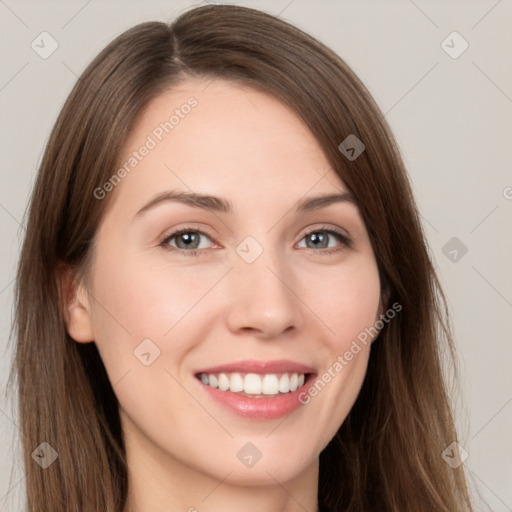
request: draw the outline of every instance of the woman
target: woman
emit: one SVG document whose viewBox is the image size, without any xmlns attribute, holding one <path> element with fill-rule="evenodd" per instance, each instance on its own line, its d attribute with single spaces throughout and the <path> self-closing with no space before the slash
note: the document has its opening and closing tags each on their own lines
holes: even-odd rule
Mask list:
<svg viewBox="0 0 512 512">
<path fill-rule="evenodd" d="M 146 22 L 123 33 L 96 57 L 79 79 L 62 110 L 48 144 L 33 193 L 17 279 L 17 367 L 29 510 L 130 512 L 187 510 L 436 511 L 471 510 L 462 465 L 452 470 L 441 453 L 457 439 L 439 358 L 443 348 L 455 360 L 439 286 L 426 246 L 404 166 L 390 130 L 366 88 L 342 60 L 322 44 L 282 20 L 252 9 L 232 6 L 207 6 L 188 11 L 171 24 Z"/>
</svg>

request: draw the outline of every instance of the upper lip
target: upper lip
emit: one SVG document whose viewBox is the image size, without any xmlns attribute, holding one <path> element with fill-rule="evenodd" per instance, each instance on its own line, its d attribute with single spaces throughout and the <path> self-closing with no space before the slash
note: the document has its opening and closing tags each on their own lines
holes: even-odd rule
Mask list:
<svg viewBox="0 0 512 512">
<path fill-rule="evenodd" d="M 241 361 L 200 369 L 194 372 L 196 374 L 206 373 L 207 374 L 230 373 L 238 372 L 243 373 L 272 374 L 283 373 L 294 373 L 303 374 L 316 372 L 315 368 L 290 360 L 274 360 L 270 361 L 256 360 L 245 360 Z"/>
</svg>

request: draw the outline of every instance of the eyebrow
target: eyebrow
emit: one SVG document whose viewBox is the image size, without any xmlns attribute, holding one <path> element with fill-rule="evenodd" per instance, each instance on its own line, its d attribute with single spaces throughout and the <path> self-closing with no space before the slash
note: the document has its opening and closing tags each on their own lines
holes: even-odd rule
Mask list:
<svg viewBox="0 0 512 512">
<path fill-rule="evenodd" d="M 226 199 L 219 197 L 191 192 L 181 191 L 167 191 L 157 195 L 147 203 L 137 212 L 136 217 L 151 209 L 161 204 L 169 202 L 178 202 L 193 207 L 203 209 L 209 211 L 223 213 L 231 213 L 233 210 L 231 203 Z M 349 192 L 342 192 L 344 193 L 322 195 L 303 198 L 298 201 L 295 208 L 297 213 L 303 213 L 324 208 L 332 204 L 343 202 L 348 202 L 357 204 L 353 195 Z"/>
</svg>

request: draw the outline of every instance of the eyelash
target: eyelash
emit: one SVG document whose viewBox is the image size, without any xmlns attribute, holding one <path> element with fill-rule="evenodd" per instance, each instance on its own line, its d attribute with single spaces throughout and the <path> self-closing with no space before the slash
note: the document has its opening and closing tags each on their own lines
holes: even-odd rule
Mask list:
<svg viewBox="0 0 512 512">
<path fill-rule="evenodd" d="M 196 249 L 186 250 L 170 246 L 169 241 L 182 234 L 192 232 L 204 235 L 214 241 L 211 235 L 201 230 L 191 227 L 185 227 L 165 236 L 159 243 L 165 250 L 172 251 L 177 251 L 186 256 L 194 257 L 201 253 L 205 249 Z M 332 228 L 322 226 L 307 232 L 302 236 L 301 240 L 311 234 L 320 232 L 332 235 L 341 243 L 342 247 L 316 250 L 314 249 L 309 249 L 314 252 L 318 252 L 324 255 L 336 253 L 346 248 L 352 248 L 352 241 L 344 234 Z"/>
</svg>

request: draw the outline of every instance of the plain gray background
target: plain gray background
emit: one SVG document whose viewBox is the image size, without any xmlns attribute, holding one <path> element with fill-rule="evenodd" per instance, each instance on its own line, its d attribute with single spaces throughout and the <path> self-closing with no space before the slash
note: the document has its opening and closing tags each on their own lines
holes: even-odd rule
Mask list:
<svg viewBox="0 0 512 512">
<path fill-rule="evenodd" d="M 396 136 L 410 174 L 431 249 L 449 300 L 461 367 L 461 394 L 454 403 L 461 444 L 469 456 L 464 462 L 475 493 L 479 493 L 493 512 L 512 511 L 512 379 L 511 364 L 512 300 L 512 150 L 512 63 L 509 56 L 512 45 L 512 2 L 508 0 L 450 2 L 418 0 L 374 1 L 343 1 L 271 0 L 233 2 L 279 14 L 333 48 L 357 73 L 374 96 Z M 17 419 L 12 396 L 3 397 L 14 343 L 8 341 L 11 322 L 15 267 L 23 232 L 24 213 L 39 161 L 54 121 L 75 80 L 95 55 L 118 34 L 138 22 L 153 20 L 169 21 L 197 2 L 183 1 L 48 1 L 0 0 L 1 73 L 0 78 L 1 131 L 0 144 L 0 220 L 1 240 L 0 305 L 1 314 L 0 363 L 0 510 L 10 512 L 24 509 L 24 480 L 20 459 Z M 48 51 L 52 40 L 41 32 L 48 32 L 59 47 L 45 59 L 30 46 L 44 37 Z M 489 510 L 481 502 L 476 510 Z"/>
</svg>

